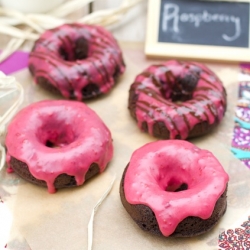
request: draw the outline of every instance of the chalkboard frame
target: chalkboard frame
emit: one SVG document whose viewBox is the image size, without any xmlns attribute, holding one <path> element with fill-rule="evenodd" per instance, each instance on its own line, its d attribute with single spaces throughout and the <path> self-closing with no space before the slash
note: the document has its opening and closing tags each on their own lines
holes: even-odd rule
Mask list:
<svg viewBox="0 0 250 250">
<path fill-rule="evenodd" d="M 148 8 L 147 27 L 145 47 L 145 53 L 147 57 L 162 58 L 170 58 L 191 60 L 210 61 L 215 61 L 238 62 L 250 62 L 250 47 L 246 48 L 223 46 L 195 45 L 189 44 L 184 43 L 184 44 L 164 42 L 158 42 L 159 30 L 160 14 L 160 10 L 161 0 L 148 0 Z M 221 0 L 219 1 L 233 2 L 237 3 L 242 2 L 250 2 L 250 0 L 241 0 L 237 1 L 229 0 Z M 247 31 L 250 37 L 250 30 Z M 213 0 L 205 0 L 208 1 L 215 1 Z"/>
</svg>

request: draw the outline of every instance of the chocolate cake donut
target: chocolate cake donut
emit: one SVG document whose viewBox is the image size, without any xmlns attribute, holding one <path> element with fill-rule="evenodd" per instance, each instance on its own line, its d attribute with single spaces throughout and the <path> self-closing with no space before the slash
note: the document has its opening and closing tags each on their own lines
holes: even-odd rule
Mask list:
<svg viewBox="0 0 250 250">
<path fill-rule="evenodd" d="M 36 42 L 30 54 L 29 61 L 29 69 L 36 83 L 45 87 L 53 91 L 60 92 L 66 98 L 81 100 L 95 97 L 101 94 L 106 93 L 112 88 L 116 80 L 124 71 L 125 67 L 120 48 L 116 41 L 110 32 L 99 26 L 74 23 L 76 24 L 66 24 L 50 30 L 45 31 Z"/>
<path fill-rule="evenodd" d="M 180 140 L 166 140 L 149 143 L 138 149 L 134 152 L 129 163 L 124 171 L 120 186 L 120 194 L 122 203 L 128 213 L 141 229 L 157 235 L 168 237 L 189 237 L 202 234 L 213 228 L 226 211 L 227 205 L 227 190 L 228 176 L 216 158 L 209 151 L 200 149 L 194 145 L 186 141 Z"/>
<path fill-rule="evenodd" d="M 21 110 L 14 118 L 8 126 L 6 139 L 7 157 L 7 162 L 10 170 L 14 170 L 18 174 L 25 179 L 37 185 L 47 186 L 50 193 L 54 193 L 59 188 L 81 185 L 88 179 L 100 172 L 103 172 L 113 156 L 113 150 L 111 134 L 109 130 L 93 110 L 92 110 L 83 103 L 74 101 L 62 101 L 43 101 L 32 104 Z"/>
<path fill-rule="evenodd" d="M 226 110 L 226 92 L 221 81 L 212 71 L 202 64 L 194 62 L 183 62 L 173 60 L 157 65 L 153 65 L 149 67 L 136 77 L 130 88 L 129 95 L 129 106 L 130 114 L 135 118 L 140 129 L 156 137 L 167 139 L 185 139 L 202 135 L 210 131 L 219 124 L 223 117 Z"/>
</svg>

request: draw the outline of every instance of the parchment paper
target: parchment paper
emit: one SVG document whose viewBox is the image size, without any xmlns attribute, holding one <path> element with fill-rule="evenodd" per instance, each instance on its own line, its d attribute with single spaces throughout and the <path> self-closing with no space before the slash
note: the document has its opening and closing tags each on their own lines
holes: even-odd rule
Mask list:
<svg viewBox="0 0 250 250">
<path fill-rule="evenodd" d="M 237 89 L 238 65 L 209 64 L 208 66 L 216 72 L 223 81 L 226 87 L 228 95 L 228 107 L 226 115 L 219 127 L 209 135 L 191 141 L 200 147 L 212 151 L 222 164 L 230 176 L 228 192 L 228 208 L 226 213 L 215 228 L 202 236 L 189 239 L 173 239 L 156 237 L 144 232 L 134 223 L 121 204 L 119 193 L 119 186 L 122 173 L 133 151 L 143 145 L 156 139 L 140 131 L 127 109 L 128 89 L 135 76 L 143 70 L 148 65 L 159 61 L 145 59 L 142 45 L 123 44 L 122 46 L 127 67 L 127 71 L 110 93 L 100 98 L 86 102 L 90 107 L 96 111 L 110 129 L 113 136 L 115 152 L 113 159 L 104 173 L 92 179 L 80 187 L 61 190 L 54 194 L 49 194 L 45 188 L 33 185 L 21 179 L 16 174 L 7 174 L 5 168 L 1 173 L 0 195 L 11 211 L 14 217 L 14 221 L 8 247 L 14 249 L 50 250 L 74 250 L 87 249 L 87 226 L 92 209 L 110 183 L 114 175 L 118 176 L 110 194 L 98 210 L 94 224 L 94 234 L 93 249 L 97 250 L 110 249 L 125 249 L 180 249 L 184 250 L 193 249 L 218 249 L 217 243 L 219 233 L 231 226 L 245 214 L 250 213 L 250 171 L 230 153 L 230 146 L 233 128 L 233 116 L 237 95 Z M 34 85 L 28 70 L 24 70 L 14 75 L 25 88 L 25 101 L 23 106 L 42 99 L 56 99 L 61 97 L 55 96 L 39 87 Z"/>
</svg>

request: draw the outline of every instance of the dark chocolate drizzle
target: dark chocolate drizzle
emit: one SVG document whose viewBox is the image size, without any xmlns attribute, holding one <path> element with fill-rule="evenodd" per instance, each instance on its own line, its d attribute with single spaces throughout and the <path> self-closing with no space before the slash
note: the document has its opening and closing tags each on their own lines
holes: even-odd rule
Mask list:
<svg viewBox="0 0 250 250">
<path fill-rule="evenodd" d="M 64 97 L 71 98 L 73 92 L 73 98 L 80 100 L 95 97 L 110 90 L 115 83 L 115 80 L 125 71 L 125 65 L 123 60 L 121 51 L 116 41 L 110 33 L 103 28 L 98 26 L 81 24 L 66 24 L 56 28 L 46 31 L 36 42 L 30 55 L 29 64 L 35 67 L 31 69 L 36 82 L 38 82 L 39 77 L 50 78 L 49 82 L 59 90 Z M 93 91 L 84 96 L 82 94 L 86 92 L 85 87 L 93 83 L 98 87 L 98 91 Z"/>
<path fill-rule="evenodd" d="M 143 122 L 151 123 L 147 125 L 149 134 L 154 134 L 153 129 L 154 123 L 164 122 L 167 129 L 170 127 L 175 131 L 172 135 L 172 139 L 179 138 L 185 139 L 193 128 L 198 124 L 205 122 L 210 124 L 219 122 L 226 109 L 226 92 L 221 82 L 214 73 L 201 64 L 191 62 L 187 63 L 172 61 L 175 65 L 174 66 L 167 62 L 161 65 L 153 65 L 136 77 L 135 82 L 131 85 L 130 94 L 138 96 L 136 104 L 128 107 L 136 109 L 130 113 L 134 113 L 140 128 Z M 136 110 L 146 113 L 147 117 L 140 121 Z M 185 131 L 181 131 L 179 120 L 181 119 L 185 125 Z M 222 114 L 217 109 L 218 105 L 224 109 Z M 165 113 L 165 107 L 168 107 L 168 111 L 172 110 L 171 114 Z M 188 120 L 190 115 L 196 122 Z M 148 96 L 149 97 L 140 99 L 140 95 Z M 179 67 L 177 74 L 174 67 Z M 213 99 L 216 99 L 217 104 L 214 103 Z M 177 119 L 177 116 L 182 117 Z"/>
</svg>

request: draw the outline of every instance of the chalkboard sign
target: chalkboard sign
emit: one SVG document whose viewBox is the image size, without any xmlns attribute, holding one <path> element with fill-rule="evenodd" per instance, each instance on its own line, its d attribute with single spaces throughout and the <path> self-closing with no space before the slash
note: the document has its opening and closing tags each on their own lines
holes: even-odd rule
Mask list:
<svg viewBox="0 0 250 250">
<path fill-rule="evenodd" d="M 235 2 L 233 1 L 212 1 L 190 0 L 149 0 L 147 34 L 145 50 L 146 55 L 151 56 L 192 59 L 231 61 L 250 61 L 250 43 L 249 39 L 250 33 L 249 31 L 250 27 L 250 3 L 245 0 Z"/>
</svg>

